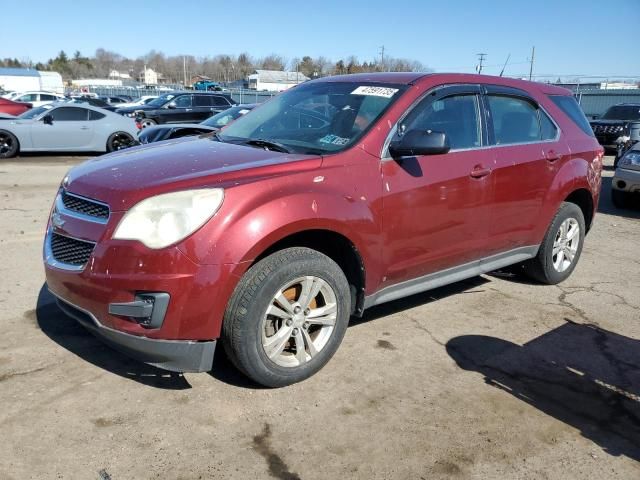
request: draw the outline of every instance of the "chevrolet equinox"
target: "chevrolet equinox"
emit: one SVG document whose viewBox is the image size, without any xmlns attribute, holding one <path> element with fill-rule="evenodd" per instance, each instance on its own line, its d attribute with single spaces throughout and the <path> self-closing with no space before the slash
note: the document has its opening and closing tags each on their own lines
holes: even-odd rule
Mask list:
<svg viewBox="0 0 640 480">
<path fill-rule="evenodd" d="M 555 86 L 496 77 L 461 74 L 380 73 L 339 76 L 306 82 L 282 93 L 215 134 L 141 146 L 95 158 L 71 169 L 60 185 L 47 226 L 44 253 L 47 285 L 63 310 L 109 344 L 142 361 L 172 371 L 210 371 L 218 340 L 235 366 L 259 384 L 272 387 L 288 385 L 314 375 L 334 355 L 345 334 L 350 317 L 362 315 L 366 308 L 511 265 L 538 281 L 551 285 L 565 280 L 575 268 L 598 203 L 603 151 L 570 91 Z"/>
</svg>

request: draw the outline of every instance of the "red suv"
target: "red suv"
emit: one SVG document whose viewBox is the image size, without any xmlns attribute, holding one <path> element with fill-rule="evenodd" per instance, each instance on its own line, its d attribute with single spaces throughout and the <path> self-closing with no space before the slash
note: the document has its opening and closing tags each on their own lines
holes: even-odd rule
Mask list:
<svg viewBox="0 0 640 480">
<path fill-rule="evenodd" d="M 359 316 L 369 307 L 514 264 L 538 281 L 552 285 L 567 278 L 576 266 L 598 202 L 603 151 L 570 91 L 552 86 L 496 77 L 458 74 L 386 73 L 340 76 L 306 82 L 281 94 L 215 134 L 137 147 L 90 160 L 72 169 L 62 182 L 52 210 L 44 244 L 47 283 L 62 309 L 113 346 L 147 363 L 175 371 L 206 371 L 211 369 L 217 340 L 240 371 L 265 386 L 281 386 L 300 381 L 317 372 L 336 352 L 352 315 Z"/>
</svg>

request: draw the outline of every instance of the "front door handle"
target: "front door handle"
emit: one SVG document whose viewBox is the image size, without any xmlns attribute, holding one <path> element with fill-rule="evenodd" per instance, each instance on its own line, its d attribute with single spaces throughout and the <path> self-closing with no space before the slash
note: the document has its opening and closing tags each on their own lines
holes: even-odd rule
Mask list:
<svg viewBox="0 0 640 480">
<path fill-rule="evenodd" d="M 87 126 L 81 126 L 80 129 L 83 130 L 87 130 L 90 128 Z"/>
<path fill-rule="evenodd" d="M 491 173 L 491 169 L 483 166 L 481 165 L 476 165 L 470 173 L 471 178 L 482 178 L 487 176 Z"/>
</svg>

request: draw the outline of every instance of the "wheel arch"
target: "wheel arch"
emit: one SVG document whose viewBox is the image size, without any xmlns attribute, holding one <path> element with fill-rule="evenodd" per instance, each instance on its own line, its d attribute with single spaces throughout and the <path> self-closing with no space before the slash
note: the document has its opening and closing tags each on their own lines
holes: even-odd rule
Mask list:
<svg viewBox="0 0 640 480">
<path fill-rule="evenodd" d="M 572 203 L 578 206 L 582 211 L 585 221 L 587 233 L 592 225 L 594 214 L 594 205 L 593 198 L 590 191 L 585 188 L 577 188 L 570 193 L 564 200 L 564 202 Z"/>
<path fill-rule="evenodd" d="M 300 231 L 286 235 L 266 247 L 251 263 L 248 268 L 268 256 L 283 249 L 293 247 L 306 247 L 320 252 L 335 261 L 345 274 L 350 286 L 352 302 L 352 313 L 358 316 L 362 315 L 364 309 L 365 287 L 366 278 L 363 258 L 355 244 L 346 236 L 333 230 L 319 228 Z"/>
</svg>

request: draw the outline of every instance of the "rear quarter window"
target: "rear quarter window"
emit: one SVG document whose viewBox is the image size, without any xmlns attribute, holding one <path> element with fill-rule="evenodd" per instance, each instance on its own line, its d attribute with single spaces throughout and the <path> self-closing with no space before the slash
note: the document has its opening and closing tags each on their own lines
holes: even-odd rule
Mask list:
<svg viewBox="0 0 640 480">
<path fill-rule="evenodd" d="M 588 121 L 581 108 L 573 96 L 554 95 L 550 95 L 549 98 L 585 133 L 590 136 L 594 137 L 593 131 Z"/>
</svg>

